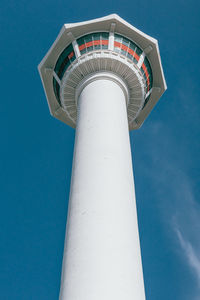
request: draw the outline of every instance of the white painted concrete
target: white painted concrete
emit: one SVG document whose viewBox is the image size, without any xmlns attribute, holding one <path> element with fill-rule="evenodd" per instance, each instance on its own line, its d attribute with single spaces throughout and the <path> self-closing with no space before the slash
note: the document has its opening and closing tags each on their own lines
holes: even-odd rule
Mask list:
<svg viewBox="0 0 200 300">
<path fill-rule="evenodd" d="M 77 58 L 81 56 L 80 52 L 79 47 L 76 40 L 75 39 L 72 43 L 73 47 L 76 57 Z"/>
<path fill-rule="evenodd" d="M 144 61 L 146 54 L 145 56 L 145 52 L 141 52 L 143 53 L 141 54 L 139 60 L 137 64 L 138 68 L 140 69 Z"/>
<path fill-rule="evenodd" d="M 113 50 L 114 48 L 114 32 L 110 32 L 109 35 L 109 41 L 108 48 L 109 50 Z"/>
<path fill-rule="evenodd" d="M 138 230 L 133 175 L 125 96 L 120 86 L 114 81 L 100 77 L 96 80 L 88 83 L 81 92 L 78 102 L 78 115 L 71 187 L 67 229 L 64 254 L 60 300 L 145 300 Z"/>
</svg>

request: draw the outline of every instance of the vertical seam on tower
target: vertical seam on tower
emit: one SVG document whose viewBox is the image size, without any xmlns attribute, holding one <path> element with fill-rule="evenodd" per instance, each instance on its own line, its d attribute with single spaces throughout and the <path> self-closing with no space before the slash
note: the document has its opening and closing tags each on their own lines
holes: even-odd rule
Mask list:
<svg viewBox="0 0 200 300">
<path fill-rule="evenodd" d="M 116 24 L 115 23 L 111 23 L 109 35 L 109 39 L 108 50 L 114 50 L 114 32 Z"/>
<path fill-rule="evenodd" d="M 77 58 L 81 56 L 80 52 L 79 47 L 76 40 L 72 41 L 72 43 L 73 47 L 76 57 Z"/>
<path fill-rule="evenodd" d="M 138 68 L 142 68 L 141 67 L 144 61 L 146 54 L 145 56 L 145 52 L 142 52 L 142 53 L 137 64 Z"/>
<path fill-rule="evenodd" d="M 53 71 L 53 75 L 56 80 L 60 86 L 61 82 L 61 81 L 58 76 L 55 72 L 56 71 Z"/>
<path fill-rule="evenodd" d="M 114 50 L 114 32 L 110 32 L 109 35 L 109 41 L 108 50 Z"/>
</svg>

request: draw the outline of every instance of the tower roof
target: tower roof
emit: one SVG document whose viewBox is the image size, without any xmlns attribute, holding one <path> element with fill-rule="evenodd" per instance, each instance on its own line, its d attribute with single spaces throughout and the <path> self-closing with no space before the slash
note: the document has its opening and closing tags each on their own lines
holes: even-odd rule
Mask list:
<svg viewBox="0 0 200 300">
<path fill-rule="evenodd" d="M 113 14 L 108 16 L 84 22 L 69 24 L 64 25 L 55 41 L 41 62 L 38 67 L 45 91 L 51 114 L 60 120 L 73 127 L 76 127 L 76 119 L 77 111 L 76 106 L 77 88 L 82 80 L 90 74 L 102 71 L 107 71 L 119 75 L 128 87 L 129 93 L 129 100 L 127 104 L 127 110 L 130 130 L 139 128 L 166 89 L 166 84 L 163 72 L 157 40 L 145 34 L 125 21 L 116 14 Z"/>
</svg>

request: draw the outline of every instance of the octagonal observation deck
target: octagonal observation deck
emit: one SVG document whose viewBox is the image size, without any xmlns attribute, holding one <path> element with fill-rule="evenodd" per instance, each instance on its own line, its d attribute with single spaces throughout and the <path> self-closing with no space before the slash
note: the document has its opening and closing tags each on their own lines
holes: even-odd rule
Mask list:
<svg viewBox="0 0 200 300">
<path fill-rule="evenodd" d="M 101 72 L 117 75 L 127 88 L 128 93 L 127 102 L 127 110 L 129 126 L 130 130 L 139 128 L 163 93 L 166 89 L 166 85 L 159 54 L 158 44 L 156 40 L 148 36 L 132 26 L 115 14 L 90 21 L 72 24 L 65 24 L 62 29 L 56 40 L 38 67 L 46 94 L 51 114 L 72 127 L 76 128 L 77 110 L 77 99 L 80 93 L 80 86 L 83 86 L 82 82 L 92 75 Z"/>
</svg>

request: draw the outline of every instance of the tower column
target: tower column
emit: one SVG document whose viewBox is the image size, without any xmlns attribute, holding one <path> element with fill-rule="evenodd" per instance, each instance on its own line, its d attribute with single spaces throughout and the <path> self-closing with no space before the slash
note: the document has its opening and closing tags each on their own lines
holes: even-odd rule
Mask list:
<svg viewBox="0 0 200 300">
<path fill-rule="evenodd" d="M 79 88 L 79 93 L 77 102 L 78 113 L 70 195 L 64 255 L 60 295 L 60 300 L 145 300 L 141 258 L 140 251 L 134 186 L 127 114 L 127 89 L 124 83 L 115 75 L 107 73 L 101 73 L 89 77 Z"/>
</svg>

